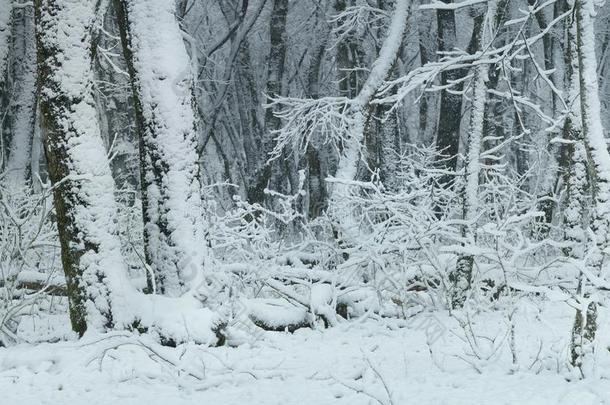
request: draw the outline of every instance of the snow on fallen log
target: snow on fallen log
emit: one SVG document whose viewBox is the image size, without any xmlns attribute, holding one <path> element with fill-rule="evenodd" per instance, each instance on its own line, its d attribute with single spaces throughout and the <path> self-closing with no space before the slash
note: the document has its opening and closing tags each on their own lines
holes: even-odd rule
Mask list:
<svg viewBox="0 0 610 405">
<path fill-rule="evenodd" d="M 310 317 L 306 307 L 291 304 L 281 299 L 252 299 L 247 301 L 248 316 L 256 326 L 269 331 L 286 331 L 293 332 L 298 329 L 310 326 Z"/>
<path fill-rule="evenodd" d="M 313 315 L 321 317 L 325 324 L 325 326 L 333 326 L 337 324 L 336 307 L 336 292 L 334 287 L 329 284 L 319 283 L 311 286 L 309 298 L 310 302 L 310 310 Z"/>
<path fill-rule="evenodd" d="M 338 313 L 345 318 L 362 316 L 368 313 L 379 313 L 381 310 L 381 304 L 378 293 L 372 288 L 352 288 L 340 292 L 337 297 L 337 303 Z"/>
<path fill-rule="evenodd" d="M 131 314 L 131 319 L 135 319 L 135 324 L 126 323 L 124 326 L 128 329 L 131 325 L 136 329 L 159 335 L 162 343 L 171 346 L 187 342 L 212 346 L 220 346 L 224 344 L 225 339 L 223 331 L 226 324 L 220 315 L 203 306 L 201 302 L 189 294 L 176 298 L 157 295 L 148 295 L 136 292 L 128 301 L 131 307 L 125 311 Z"/>
<path fill-rule="evenodd" d="M 19 272 L 16 277 L 16 281 L 19 283 L 26 283 L 46 285 L 63 286 L 65 287 L 65 279 L 63 275 L 55 274 L 47 274 L 34 271 L 24 271 Z"/>
<path fill-rule="evenodd" d="M 43 292 L 50 295 L 57 296 L 67 296 L 67 290 L 64 275 L 51 275 L 34 271 L 21 271 L 15 276 L 10 277 L 5 280 L 0 280 L 0 288 L 11 284 L 16 290 L 29 290 L 39 292 Z"/>
</svg>

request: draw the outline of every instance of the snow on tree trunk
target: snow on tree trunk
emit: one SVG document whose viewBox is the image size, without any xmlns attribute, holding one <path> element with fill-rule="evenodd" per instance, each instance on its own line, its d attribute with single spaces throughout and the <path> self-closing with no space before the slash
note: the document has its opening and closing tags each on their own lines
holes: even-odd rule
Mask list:
<svg viewBox="0 0 610 405">
<path fill-rule="evenodd" d="M 9 180 L 13 181 L 18 184 L 22 184 L 29 178 L 31 163 L 32 142 L 34 131 L 36 108 L 36 84 L 37 68 L 33 6 L 25 6 L 15 11 L 19 15 L 13 19 L 13 29 L 15 33 L 13 40 L 14 65 L 13 72 L 15 76 L 14 101 L 12 106 L 11 139 L 6 169 Z"/>
<path fill-rule="evenodd" d="M 601 120 L 601 108 L 599 96 L 594 24 L 596 2 L 592 0 L 571 0 L 576 20 L 571 26 L 571 39 L 576 41 L 578 68 L 578 78 L 580 89 L 580 109 L 590 186 L 590 194 L 593 200 L 593 206 L 590 218 L 591 235 L 594 239 L 588 248 L 585 266 L 588 271 L 595 275 L 601 272 L 607 250 L 610 215 L 610 156 L 608 152 Z M 577 311 L 572 333 L 571 364 L 580 370 L 583 377 L 589 371 L 591 362 L 587 360 L 593 357 L 594 343 L 597 327 L 597 303 L 590 299 L 595 290 L 587 278 L 581 273 L 577 292 L 581 306 Z"/>
<path fill-rule="evenodd" d="M 131 75 L 136 109 L 137 127 L 139 131 L 145 231 L 146 257 L 155 275 L 157 288 L 163 293 L 173 296 L 177 296 L 202 282 L 206 248 L 204 235 L 196 135 L 196 119 L 194 105 L 194 82 L 190 61 L 175 14 L 175 1 L 161 0 L 115 0 L 126 58 Z"/>
<path fill-rule="evenodd" d="M 122 291 L 125 287 L 124 275 L 126 267 L 122 259 L 115 221 L 114 185 L 99 128 L 92 94 L 93 76 L 91 65 L 90 31 L 94 17 L 94 0 L 39 0 L 37 7 L 38 31 L 37 35 L 39 59 L 41 63 L 41 109 L 49 174 L 54 186 L 54 201 L 61 244 L 62 262 L 66 277 L 73 330 L 82 335 L 88 328 L 103 330 L 112 326 L 121 315 L 113 308 L 123 303 L 113 302 L 111 290 Z"/>
<path fill-rule="evenodd" d="M 481 166 L 480 157 L 481 153 L 488 88 L 487 82 L 489 68 L 487 64 L 481 64 L 475 67 L 467 148 L 464 169 L 465 182 L 463 192 L 463 219 L 465 223 L 462 229 L 462 236 L 466 244 L 474 245 L 476 237 L 476 224 L 479 211 L 479 179 L 481 172 Z M 451 285 L 451 306 L 456 309 L 463 306 L 471 285 L 474 260 L 473 254 L 464 253 L 459 256 L 457 262 L 455 270 L 449 274 Z M 478 50 L 484 50 L 493 39 L 494 32 L 496 25 L 497 0 L 490 0 L 487 4 L 487 12 L 480 26 L 473 29 L 480 30 L 478 37 Z"/>
<path fill-rule="evenodd" d="M 607 248 L 610 216 L 610 155 L 608 151 L 601 119 L 601 106 L 599 96 L 596 55 L 595 50 L 595 33 L 594 29 L 595 1 L 591 0 L 576 0 L 576 14 L 580 91 L 580 98 L 582 117 L 582 127 L 587 148 L 588 157 L 593 175 L 591 184 L 593 196 L 595 203 L 591 226 L 596 238 L 595 243 L 597 250 L 592 258 L 591 265 L 599 269 L 603 261 L 603 256 Z"/>
<path fill-rule="evenodd" d="M 568 100 L 571 100 L 570 108 L 564 124 L 563 135 L 567 142 L 565 148 L 567 154 L 566 158 L 566 169 L 564 175 L 566 187 L 566 201 L 563 216 L 565 239 L 571 243 L 564 250 L 565 255 L 574 259 L 582 259 L 585 253 L 587 237 L 585 219 L 589 217 L 588 209 L 591 205 L 589 199 L 589 175 L 587 167 L 587 155 L 583 136 L 580 94 L 579 65 L 578 61 L 576 37 L 576 27 L 574 23 L 569 27 L 566 60 L 570 62 L 567 66 L 566 72 L 569 82 Z"/>
<path fill-rule="evenodd" d="M 72 328 L 81 335 L 88 331 L 102 332 L 114 328 L 136 328 L 157 333 L 167 342 L 193 341 L 208 344 L 218 343 L 219 317 L 202 306 L 191 294 L 178 299 L 147 295 L 135 290 L 127 276 L 127 267 L 123 260 L 117 226 L 117 207 L 114 197 L 115 186 L 101 133 L 94 101 L 91 42 L 91 31 L 95 16 L 96 0 L 37 0 L 36 7 L 38 57 L 40 64 L 42 125 L 44 132 L 44 143 L 50 177 L 54 185 L 54 202 L 61 247 L 62 262 L 66 278 Z"/>
<path fill-rule="evenodd" d="M 345 144 L 339 160 L 335 177 L 339 180 L 332 188 L 330 202 L 330 207 L 337 221 L 344 238 L 349 240 L 355 238 L 358 225 L 351 211 L 345 207 L 350 191 L 350 187 L 348 183 L 356 178 L 359 159 L 364 140 L 365 127 L 370 103 L 390 72 L 399 51 L 407 26 L 407 20 L 411 4 L 411 0 L 397 0 L 391 23 L 379 54 L 371 69 L 369 76 L 357 96 L 351 100 L 350 112 L 351 123 L 347 134 L 348 140 Z"/>
</svg>

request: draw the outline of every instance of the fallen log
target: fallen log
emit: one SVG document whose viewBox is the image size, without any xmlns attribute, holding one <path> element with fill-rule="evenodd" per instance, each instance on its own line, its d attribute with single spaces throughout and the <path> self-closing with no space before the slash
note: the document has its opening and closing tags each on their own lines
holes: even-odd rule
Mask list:
<svg viewBox="0 0 610 405">
<path fill-rule="evenodd" d="M 21 271 L 16 276 L 8 277 L 6 280 L 0 279 L 0 288 L 6 287 L 10 287 L 15 290 L 14 292 L 15 298 L 20 298 L 24 293 L 33 292 L 43 292 L 46 294 L 54 296 L 67 296 L 67 289 L 64 277 L 62 276 L 57 276 L 31 271 Z"/>
</svg>

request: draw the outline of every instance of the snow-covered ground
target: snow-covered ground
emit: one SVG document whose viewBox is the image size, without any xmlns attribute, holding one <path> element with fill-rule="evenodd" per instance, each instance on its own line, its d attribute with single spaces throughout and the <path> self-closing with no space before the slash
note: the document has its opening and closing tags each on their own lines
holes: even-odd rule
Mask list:
<svg viewBox="0 0 610 405">
<path fill-rule="evenodd" d="M 537 304 L 520 304 L 511 320 L 497 314 L 513 312 L 503 311 L 473 315 L 464 327 L 446 313 L 420 315 L 410 321 L 383 319 L 354 320 L 326 330 L 300 329 L 293 334 L 281 332 L 265 332 L 255 340 L 232 347 L 209 348 L 195 345 L 184 345 L 174 348 L 160 346 L 147 337 L 120 333 L 52 343 L 26 344 L 0 349 L 0 391 L 1 405 L 33 404 L 75 405 L 118 404 L 176 405 L 189 404 L 419 404 L 610 404 L 610 395 L 608 351 L 600 345 L 597 349 L 596 375 L 583 380 L 571 376 L 565 365 L 573 311 L 562 303 Z M 518 357 L 514 366 L 511 351 L 511 324 L 514 325 L 514 343 Z M 43 324 L 40 320 L 24 328 L 35 326 L 41 336 Z M 68 319 L 55 319 L 51 324 L 57 324 Z"/>
</svg>

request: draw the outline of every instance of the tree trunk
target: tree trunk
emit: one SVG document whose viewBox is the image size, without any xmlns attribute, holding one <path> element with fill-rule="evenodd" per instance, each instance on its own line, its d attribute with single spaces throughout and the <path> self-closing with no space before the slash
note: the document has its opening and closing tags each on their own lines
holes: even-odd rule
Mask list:
<svg viewBox="0 0 610 405">
<path fill-rule="evenodd" d="M 287 41 L 286 25 L 288 10 L 288 0 L 273 0 L 270 23 L 270 49 L 268 61 L 268 65 L 266 91 L 267 97 L 276 97 L 282 95 L 284 70 L 286 54 Z M 281 128 L 281 120 L 275 116 L 272 108 L 268 108 L 265 113 L 265 118 L 262 147 L 262 156 L 263 164 L 257 171 L 254 183 L 248 190 L 248 200 L 252 203 L 262 203 L 265 199 L 265 195 L 264 191 L 267 187 L 273 176 L 273 162 L 268 162 L 269 154 L 274 149 L 274 136 L 273 132 Z M 284 163 L 285 160 L 278 160 Z M 285 174 L 290 176 L 290 172 Z M 289 168 L 283 168 L 289 171 Z"/>
<path fill-rule="evenodd" d="M 444 161 L 446 170 L 455 171 L 457 167 L 457 163 L 460 139 L 460 131 L 462 111 L 462 96 L 443 89 L 440 96 L 440 109 L 438 119 L 436 146 L 448 158 Z M 457 47 L 455 14 L 453 10 L 448 10 L 438 9 L 437 14 L 438 40 L 438 51 L 443 52 L 453 51 Z M 461 69 L 455 69 L 447 71 L 441 73 L 441 86 L 445 86 L 462 77 L 464 73 Z M 443 183 L 448 183 L 452 180 L 452 176 L 444 176 Z M 462 90 L 463 86 L 459 83 L 453 90 L 458 91 Z M 452 3 L 452 0 L 442 0 L 446 3 Z"/>
<path fill-rule="evenodd" d="M 146 258 L 156 278 L 155 283 L 160 292 L 173 296 L 178 296 L 190 288 L 199 286 L 202 281 L 206 251 L 198 164 L 193 79 L 190 62 L 178 23 L 174 14 L 175 2 L 164 0 L 114 0 L 134 96 L 137 128 L 140 140 L 140 152 Z"/>
<path fill-rule="evenodd" d="M 322 164 L 321 151 L 309 143 L 306 151 L 305 164 L 307 171 L 307 206 L 304 210 L 308 218 L 312 219 L 317 217 L 327 209 L 327 193 L 325 181 L 326 173 Z M 323 38 L 313 54 L 307 74 L 307 98 L 316 99 L 320 97 L 320 74 L 330 35 L 329 29 L 323 32 Z"/>
<path fill-rule="evenodd" d="M 416 13 L 419 36 L 419 41 L 420 65 L 423 66 L 436 60 L 436 53 L 438 44 L 433 13 Z M 418 139 L 427 144 L 433 139 L 437 131 L 436 124 L 438 109 L 438 93 L 427 92 L 423 91 L 419 97 L 419 134 Z"/>
<path fill-rule="evenodd" d="M 11 38 L 12 28 L 12 12 L 13 0 L 0 0 L 0 117 L 4 116 L 7 105 L 9 101 L 9 93 L 7 87 L 7 74 L 8 60 Z M 7 139 L 4 133 L 4 120 L 0 118 L 0 168 L 5 168 L 7 147 L 6 143 Z"/>
<path fill-rule="evenodd" d="M 580 89 L 580 109 L 587 164 L 590 182 L 590 191 L 593 203 L 589 227 L 594 238 L 588 249 L 587 259 L 585 264 L 589 273 L 600 275 L 606 254 L 610 216 L 610 156 L 608 152 L 601 120 L 601 106 L 599 96 L 594 24 L 595 18 L 595 2 L 591 0 L 572 0 L 576 22 L 571 24 L 571 38 L 576 40 L 578 67 L 578 78 Z M 589 358 L 593 357 L 595 336 L 597 329 L 597 302 L 590 301 L 594 288 L 585 275 L 581 274 L 577 293 L 586 310 L 578 309 L 572 333 L 571 364 L 579 369 L 583 377 L 589 370 Z"/>
<path fill-rule="evenodd" d="M 62 262 L 66 278 L 72 329 L 82 336 L 87 329 L 106 330 L 114 326 L 121 318 L 120 309 L 122 305 L 120 295 L 112 292 L 124 290 L 126 268 L 122 258 L 116 224 L 116 208 L 113 194 L 114 185 L 100 132 L 93 96 L 93 78 L 91 54 L 91 30 L 95 15 L 95 0 L 37 0 L 36 7 L 38 59 L 40 64 L 42 126 L 44 133 L 44 144 L 50 178 L 54 186 L 54 202 L 61 247 Z"/>
<path fill-rule="evenodd" d="M 463 219 L 465 224 L 462 228 L 462 236 L 466 244 L 474 245 L 476 238 L 476 222 L 479 210 L 479 180 L 481 172 L 480 156 L 482 148 L 482 142 L 484 134 L 485 116 L 488 88 L 488 76 L 489 68 L 487 64 L 479 64 L 474 69 L 473 88 L 466 158 L 464 165 L 464 187 L 462 192 L 463 206 Z M 449 274 L 451 285 L 450 304 L 452 308 L 459 308 L 463 306 L 466 300 L 472 281 L 474 258 L 473 254 L 463 253 L 458 258 L 455 270 Z M 493 33 L 489 30 L 494 30 L 497 22 L 498 0 L 490 0 L 487 4 L 487 10 L 485 16 L 476 18 L 474 29 L 477 33 L 476 40 L 478 50 L 484 50 L 489 45 L 493 38 Z"/>
<path fill-rule="evenodd" d="M 410 0 L 398 0 L 396 4 L 389 29 L 377 59 L 374 63 L 369 75 L 361 90 L 355 98 L 351 100 L 350 113 L 351 122 L 347 136 L 349 140 L 345 144 L 340 156 L 335 177 L 340 181 L 345 181 L 349 182 L 355 180 L 362 146 L 364 141 L 366 122 L 368 120 L 370 103 L 388 75 L 398 54 L 407 25 L 407 20 L 411 4 Z M 333 185 L 331 193 L 330 203 L 333 214 L 339 225 L 340 230 L 343 234 L 343 239 L 351 240 L 355 237 L 358 224 L 350 210 L 345 205 L 349 197 L 350 185 L 340 182 Z"/>
<path fill-rule="evenodd" d="M 14 80 L 14 100 L 11 113 L 11 140 L 6 168 L 8 179 L 20 185 L 24 184 L 30 177 L 32 143 L 34 132 L 36 109 L 36 78 L 37 74 L 34 11 L 32 6 L 24 6 L 14 10 L 13 27 L 14 32 L 13 43 L 14 66 L 13 70 Z"/>
<path fill-rule="evenodd" d="M 157 333 L 163 342 L 169 344 L 189 341 L 205 344 L 215 344 L 222 341 L 219 331 L 222 325 L 218 315 L 202 307 L 202 303 L 191 293 L 177 299 L 154 295 L 146 295 L 134 289 L 127 275 L 127 268 L 123 260 L 117 226 L 117 207 L 114 197 L 115 187 L 100 130 L 93 94 L 93 80 L 91 42 L 91 32 L 96 14 L 96 0 L 36 0 L 37 43 L 41 88 L 41 114 L 49 172 L 54 188 L 54 200 L 72 327 L 81 336 L 88 330 L 104 332 L 110 329 L 134 329 Z"/>
<path fill-rule="evenodd" d="M 8 63 L 8 59 L 10 44 L 12 20 L 13 12 L 12 14 L 13 0 L 0 0 L 0 89 L 3 87 L 6 76 L 6 71 Z"/>
</svg>

